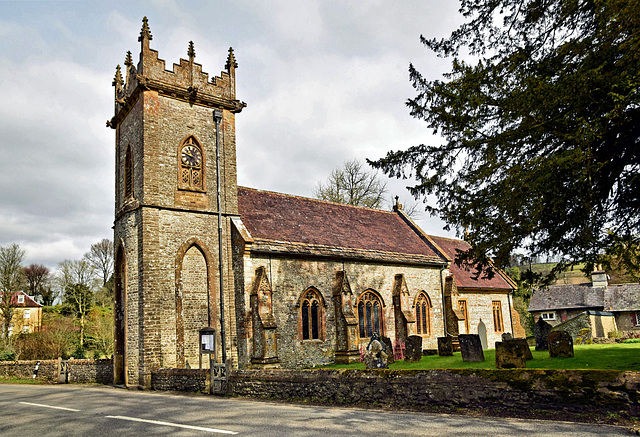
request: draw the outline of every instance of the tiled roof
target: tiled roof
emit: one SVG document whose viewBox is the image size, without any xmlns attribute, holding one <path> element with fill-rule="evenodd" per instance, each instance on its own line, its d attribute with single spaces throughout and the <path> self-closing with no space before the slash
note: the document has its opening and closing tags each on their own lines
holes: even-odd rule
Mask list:
<svg viewBox="0 0 640 437">
<path fill-rule="evenodd" d="M 606 287 L 594 287 L 590 283 L 551 286 L 534 290 L 530 303 L 529 311 L 537 311 L 567 309 L 596 309 L 608 311 L 640 311 L 640 284 L 634 283 L 628 284 L 610 285 Z"/>
<path fill-rule="evenodd" d="M 603 309 L 605 287 L 594 288 L 591 283 L 584 283 L 582 284 L 567 284 L 551 286 L 534 290 L 529 307 L 529 311 L 538 311 L 560 309 Z"/>
<path fill-rule="evenodd" d="M 273 252 L 307 254 L 414 263 L 435 263 L 442 264 L 443 259 L 396 213 L 329 202 L 260 190 L 238 187 L 238 206 L 242 222 L 255 242 L 252 249 Z"/>
<path fill-rule="evenodd" d="M 475 269 L 467 270 L 463 266 L 459 266 L 452 262 L 450 269 L 455 281 L 457 287 L 462 288 L 490 289 L 509 290 L 513 289 L 510 283 L 502 276 L 503 272 L 496 271 L 494 276 L 490 279 L 485 277 L 481 274 L 477 279 L 474 279 Z M 457 253 L 456 250 L 465 251 L 470 248 L 469 244 L 463 240 L 432 236 L 431 239 L 454 261 Z"/>
<path fill-rule="evenodd" d="M 624 284 L 610 285 L 604 295 L 604 302 L 605 310 L 616 311 L 636 311 L 640 310 L 640 284 L 636 283 Z"/>
<path fill-rule="evenodd" d="M 38 303 L 25 293 L 21 291 L 18 291 L 11 296 L 11 304 L 16 307 L 41 307 L 42 305 Z M 24 303 L 18 303 L 18 296 L 23 294 L 24 298 Z M 2 292 L 0 292 L 0 299 L 2 296 Z"/>
</svg>

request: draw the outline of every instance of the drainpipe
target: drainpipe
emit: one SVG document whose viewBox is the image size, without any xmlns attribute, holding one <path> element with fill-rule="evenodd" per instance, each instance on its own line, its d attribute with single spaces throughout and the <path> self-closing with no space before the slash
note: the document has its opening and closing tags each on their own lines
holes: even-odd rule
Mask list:
<svg viewBox="0 0 640 437">
<path fill-rule="evenodd" d="M 220 296 L 220 318 L 221 328 L 220 332 L 221 336 L 222 360 L 222 364 L 226 364 L 225 320 L 224 309 L 224 288 L 223 265 L 222 227 L 221 194 L 220 161 L 220 139 L 219 137 L 220 125 L 222 118 L 222 110 L 213 110 L 213 118 L 215 123 L 216 139 L 216 162 L 217 184 L 218 240 L 219 258 L 219 282 Z"/>
</svg>

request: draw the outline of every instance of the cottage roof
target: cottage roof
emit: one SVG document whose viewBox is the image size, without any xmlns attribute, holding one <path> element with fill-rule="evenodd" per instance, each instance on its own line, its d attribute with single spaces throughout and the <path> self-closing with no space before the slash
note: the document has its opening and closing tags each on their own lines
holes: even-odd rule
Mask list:
<svg viewBox="0 0 640 437">
<path fill-rule="evenodd" d="M 342 204 L 254 189 L 238 187 L 238 206 L 242 222 L 253 239 L 252 250 L 308 255 L 370 259 L 385 261 L 425 264 L 443 264 L 444 258 L 435 250 L 396 213 Z"/>
<path fill-rule="evenodd" d="M 640 283 L 628 283 L 626 284 L 622 284 L 610 285 L 604 294 L 604 308 L 608 311 L 636 311 L 640 310 Z"/>
<path fill-rule="evenodd" d="M 529 311 L 538 311 L 562 309 L 598 309 L 602 310 L 604 306 L 604 287 L 593 287 L 591 283 L 585 283 L 581 284 L 567 284 L 551 286 L 534 290 L 529 307 Z"/>
<path fill-rule="evenodd" d="M 514 288 L 506 277 L 505 273 L 497 269 L 495 275 L 490 279 L 481 275 L 477 278 L 474 278 L 476 271 L 473 269 L 468 270 L 463 266 L 459 266 L 452 262 L 450 269 L 452 275 L 458 288 L 490 289 L 511 290 Z M 471 246 L 463 240 L 447 238 L 443 237 L 431 236 L 434 242 L 454 261 L 458 251 L 467 251 Z"/>
<path fill-rule="evenodd" d="M 24 307 L 28 308 L 33 307 L 41 307 L 44 306 L 36 302 L 33 298 L 29 296 L 25 293 L 21 291 L 18 291 L 11 296 L 11 302 L 12 306 L 17 307 Z M 24 296 L 24 301 L 20 304 L 18 296 L 20 295 Z M 0 291 L 0 298 L 2 297 L 3 293 Z"/>
<path fill-rule="evenodd" d="M 609 311 L 640 311 L 640 284 L 636 283 L 609 285 L 605 287 L 593 287 L 591 282 L 579 284 L 568 284 L 551 286 L 534 290 L 529 307 L 529 312 L 538 311 L 568 309 L 595 309 Z"/>
</svg>

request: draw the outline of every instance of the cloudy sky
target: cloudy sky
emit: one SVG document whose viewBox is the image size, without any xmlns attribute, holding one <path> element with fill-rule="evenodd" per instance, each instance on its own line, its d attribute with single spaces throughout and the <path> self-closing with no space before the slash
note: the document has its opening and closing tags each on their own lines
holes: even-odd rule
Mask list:
<svg viewBox="0 0 640 437">
<path fill-rule="evenodd" d="M 419 35 L 445 37 L 460 23 L 457 0 L 387 1 L 192 1 L 167 0 L 145 1 L 0 1 L 0 77 L 2 85 L 0 104 L 0 247 L 16 242 L 28 252 L 24 263 L 41 263 L 53 267 L 63 259 L 79 259 L 95 241 L 112 237 L 114 198 L 114 131 L 104 126 L 113 114 L 113 90 L 111 84 L 117 63 L 122 65 L 127 49 L 138 59 L 141 18 L 147 15 L 153 39 L 150 44 L 170 66 L 186 56 L 189 40 L 195 41 L 196 60 L 211 77 L 224 69 L 228 47 L 233 46 L 237 61 L 237 97 L 249 105 L 237 117 L 238 181 L 240 185 L 311 197 L 315 184 L 348 159 L 380 158 L 389 150 L 438 141 L 424 123 L 410 117 L 404 103 L 414 93 L 407 76 L 410 61 L 428 78 L 437 78 L 448 68 L 450 61 L 437 58 L 420 44 Z M 425 216 L 419 222 L 428 233 L 448 236 L 439 220 Z M 407 202 L 406 181 L 389 181 L 389 198 L 396 194 Z"/>
</svg>

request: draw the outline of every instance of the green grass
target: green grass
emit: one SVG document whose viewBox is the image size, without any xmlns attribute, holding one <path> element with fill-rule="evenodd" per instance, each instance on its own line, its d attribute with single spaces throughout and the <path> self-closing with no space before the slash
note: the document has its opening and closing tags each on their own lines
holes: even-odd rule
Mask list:
<svg viewBox="0 0 640 437">
<path fill-rule="evenodd" d="M 8 376 L 0 376 L 0 384 L 46 384 L 46 381 L 36 379 L 28 378 L 24 378 Z"/>
<path fill-rule="evenodd" d="M 526 367 L 533 369 L 592 369 L 615 370 L 640 370 L 640 343 L 619 343 L 616 344 L 574 345 L 574 358 L 549 358 L 549 351 L 536 351 L 532 349 L 533 360 L 527 361 Z M 393 370 L 408 369 L 495 369 L 495 349 L 484 350 L 485 361 L 477 363 L 462 361 L 460 352 L 455 352 L 452 357 L 429 356 L 423 356 L 420 362 L 412 363 L 404 362 L 404 360 L 394 362 L 388 367 Z M 329 369 L 364 369 L 365 365 L 361 363 L 354 363 L 349 365 L 333 365 L 325 367 Z"/>
</svg>

